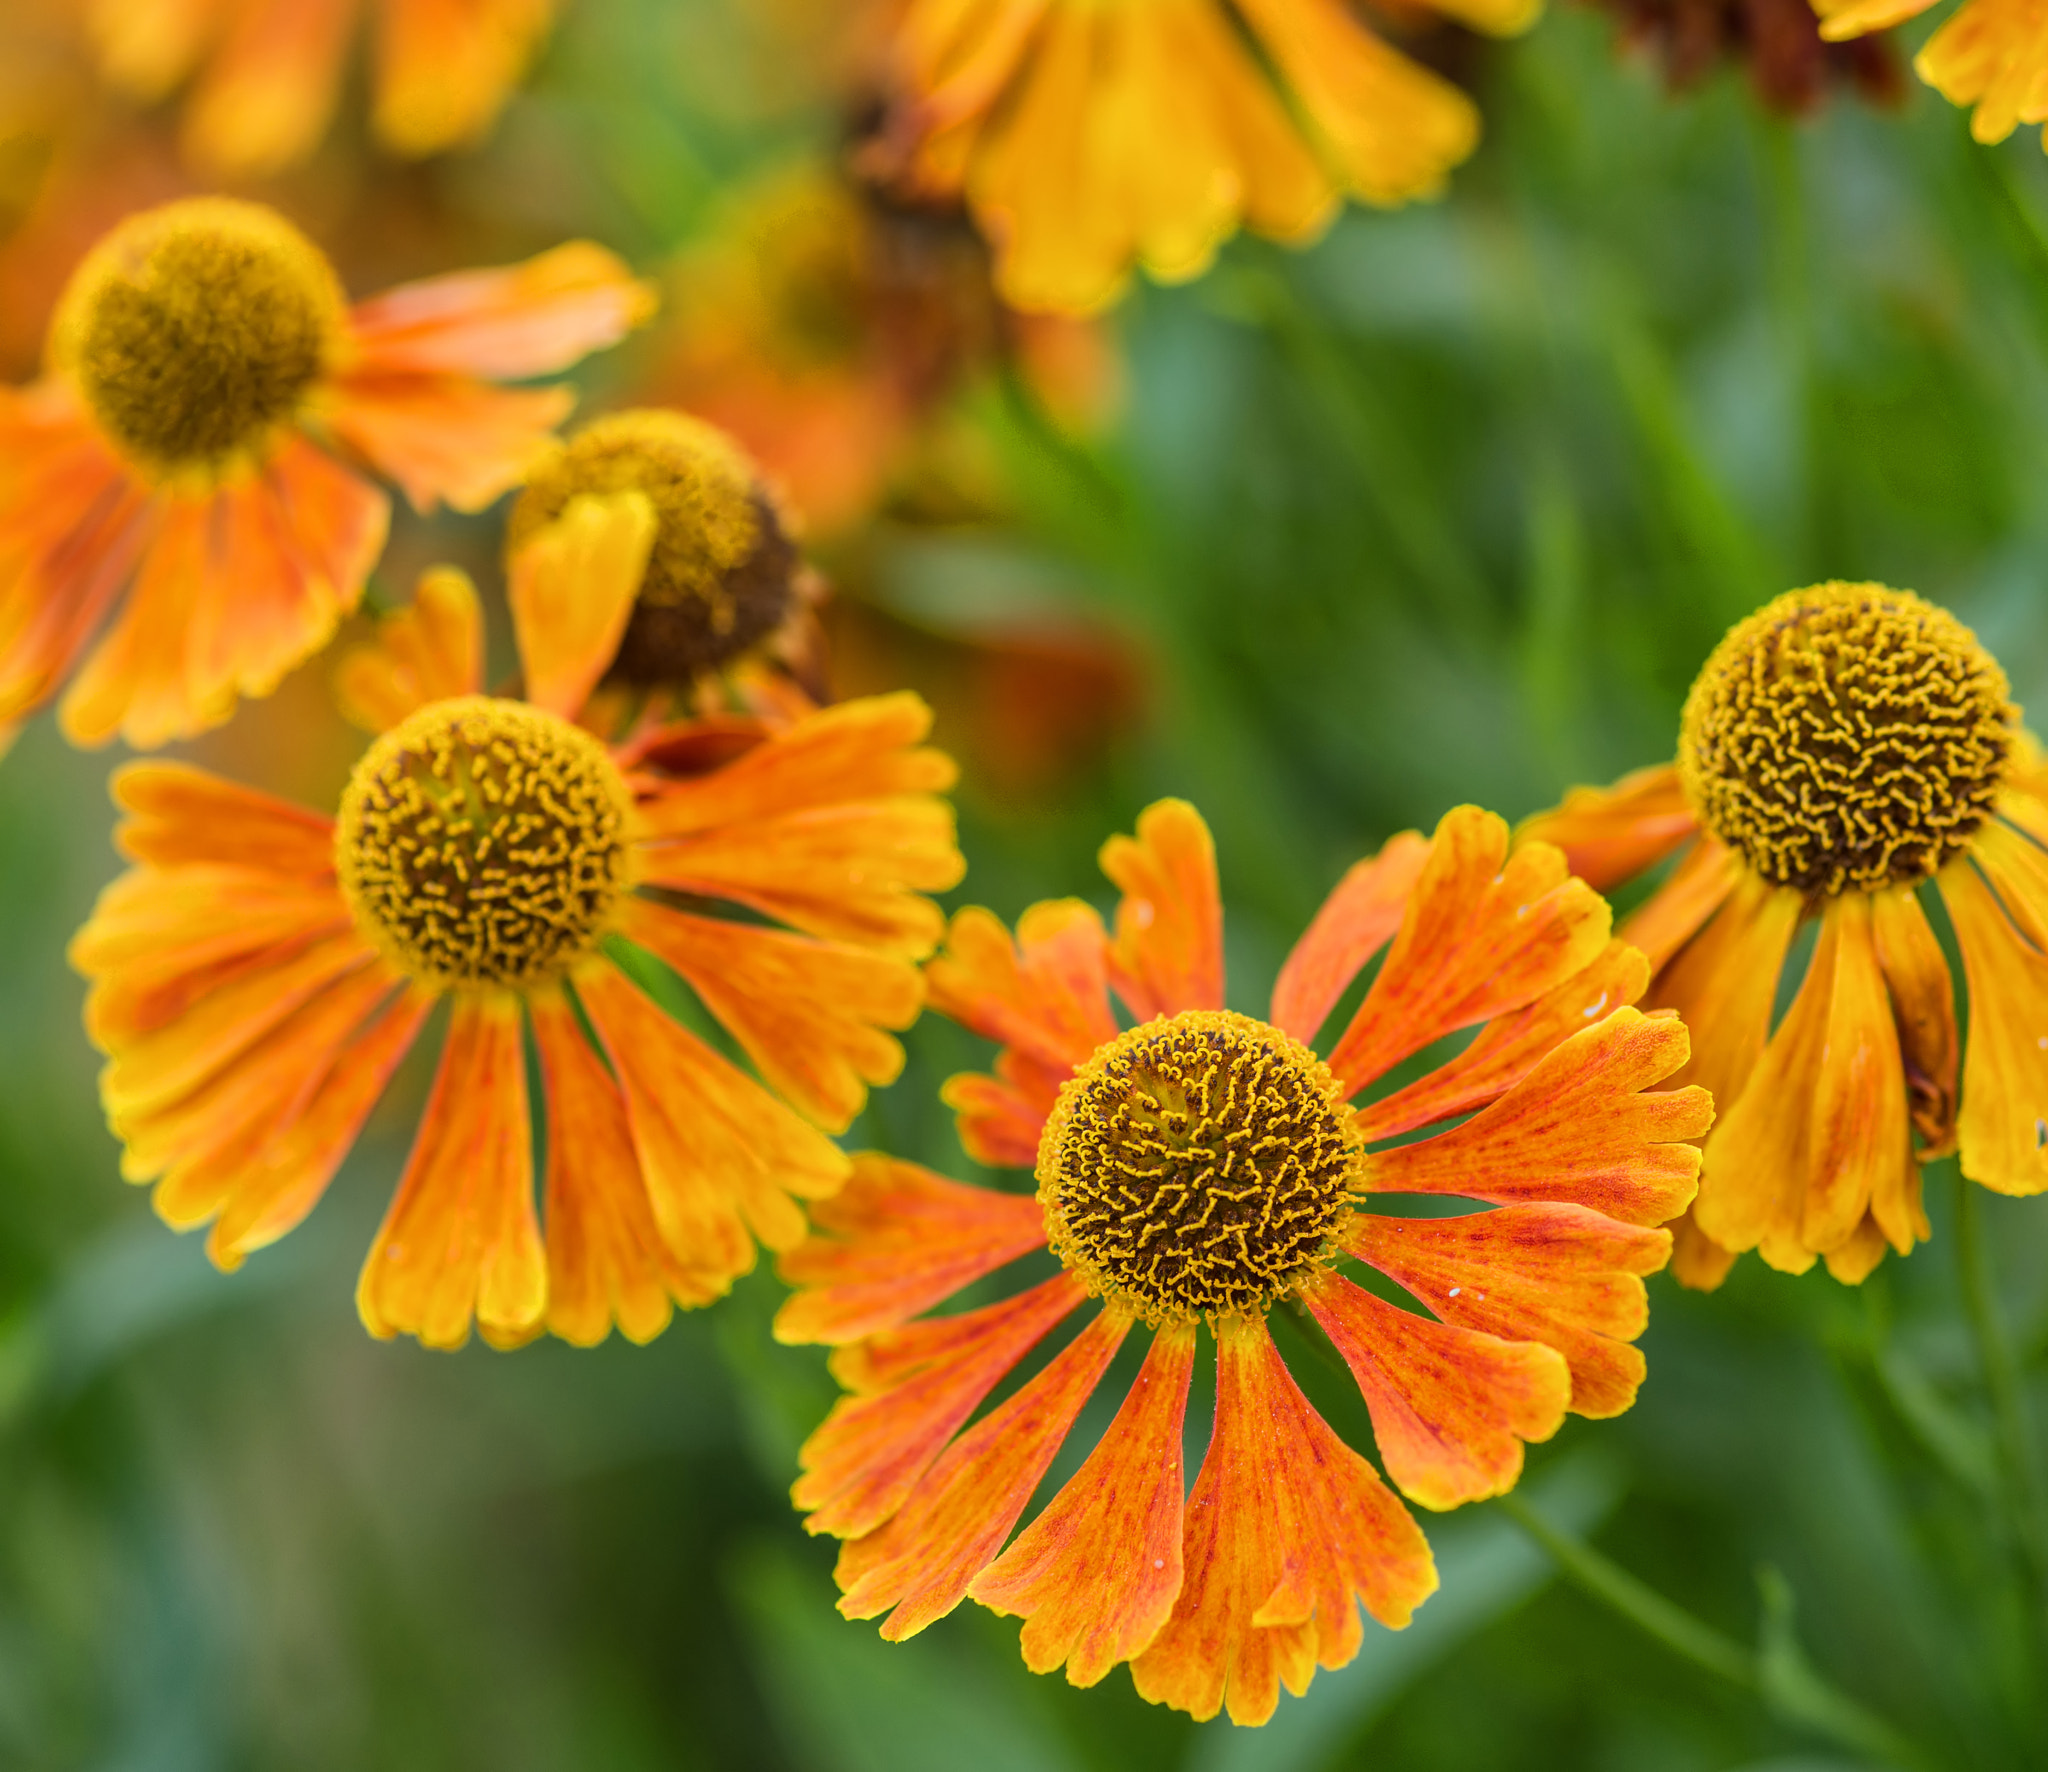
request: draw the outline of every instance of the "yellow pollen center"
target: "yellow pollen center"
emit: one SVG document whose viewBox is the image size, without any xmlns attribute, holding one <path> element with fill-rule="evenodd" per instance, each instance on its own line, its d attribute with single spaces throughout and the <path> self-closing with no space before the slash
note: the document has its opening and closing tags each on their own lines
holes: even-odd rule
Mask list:
<svg viewBox="0 0 2048 1772">
<path fill-rule="evenodd" d="M 1679 765 L 1686 791 L 1709 829 L 1771 883 L 1827 896 L 1925 880 L 1960 851 L 1988 816 L 2011 755 L 2016 715 L 2001 668 L 1954 617 L 1912 594 L 1877 585 L 1833 582 L 1783 595 L 1731 630 L 1712 654 L 1689 694 L 1682 722 Z"/>
<path fill-rule="evenodd" d="M 358 922 L 409 976 L 436 986 L 533 986 L 558 976 L 594 949 L 627 885 L 629 789 L 605 749 L 585 731 L 524 703 L 478 696 L 432 703 L 381 737 L 359 761 L 342 801 L 335 848 L 341 884 Z"/>
<path fill-rule="evenodd" d="M 1327 1253 L 1333 1227 L 1351 1203 L 1362 1150 L 1339 1083 L 1316 1055 L 1275 1028 L 1232 1012 L 1191 1011 L 1132 1029 L 1098 1050 L 1064 1086 L 1042 1137 L 1037 1171 L 1050 1240 L 1056 1253 L 1098 1293 L 1117 1296 L 1151 1322 L 1257 1310 L 1287 1292 Z"/>
<path fill-rule="evenodd" d="M 575 497 L 640 491 L 653 505 L 658 527 L 643 581 L 610 676 L 635 687 L 684 686 L 736 659 L 780 626 L 793 602 L 798 555 L 750 461 L 722 431 L 679 412 L 649 409 L 610 415 L 587 426 L 551 461 L 536 472 L 514 506 L 507 530 L 507 550 L 515 552 L 536 533 L 560 518 Z"/>
<path fill-rule="evenodd" d="M 238 459 L 262 451 L 277 428 L 292 420 L 337 353 L 343 330 L 343 299 L 330 265 L 295 228 L 267 208 L 223 198 L 186 199 L 129 217 L 99 243 L 75 272 L 62 300 L 52 335 L 53 359 L 74 382 L 100 426 L 125 453 L 155 474 L 219 475 Z"/>
</svg>

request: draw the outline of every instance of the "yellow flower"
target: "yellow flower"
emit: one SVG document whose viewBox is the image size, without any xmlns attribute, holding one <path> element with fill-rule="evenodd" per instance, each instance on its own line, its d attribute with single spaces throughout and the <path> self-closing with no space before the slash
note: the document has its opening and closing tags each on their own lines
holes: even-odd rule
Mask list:
<svg viewBox="0 0 2048 1772">
<path fill-rule="evenodd" d="M 1694 1036 L 1688 1079 L 1708 1086 L 1720 1107 L 1695 1205 L 1672 1266 L 1689 1285 L 1717 1286 L 1738 1253 L 1755 1248 L 1772 1267 L 1802 1273 L 1821 1257 L 1838 1280 L 1860 1283 L 1890 1248 L 1903 1255 L 1930 1233 L 1921 1202 L 1920 1163 L 1958 1150 L 1964 1175 L 2001 1193 L 2033 1194 L 2048 1181 L 2048 787 L 1997 664 L 1958 621 L 1914 595 L 1878 585 L 1834 582 L 1785 594 L 1731 630 L 1707 662 L 1686 703 L 1676 764 L 1639 771 L 1607 790 L 1577 789 L 1522 833 L 1561 846 L 1584 878 L 1608 888 L 1682 849 L 1676 867 L 1622 929 L 1659 967 L 1648 1000 L 1680 1010 Z M 1937 900 L 1953 929 L 1969 993 L 1968 1055 L 1962 1055 L 1950 970 L 1926 907 Z M 1795 932 L 1818 923 L 1811 959 L 1781 1022 L 1772 1022 Z"/>
<path fill-rule="evenodd" d="M 2048 15 L 2032 0 L 1965 0 L 1928 40 L 1913 63 L 1920 77 L 1954 104 L 1974 106 L 1970 131 L 1981 144 L 2003 141 L 2019 123 L 2038 123 L 2048 117 Z M 1885 29 L 1926 11 L 1934 0 L 1811 0 L 1825 40 L 1837 43 Z"/>
</svg>

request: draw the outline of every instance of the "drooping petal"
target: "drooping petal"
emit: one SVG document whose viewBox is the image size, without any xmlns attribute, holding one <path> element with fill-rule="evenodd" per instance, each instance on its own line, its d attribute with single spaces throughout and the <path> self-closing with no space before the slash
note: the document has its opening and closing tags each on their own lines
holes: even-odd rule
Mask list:
<svg viewBox="0 0 2048 1772">
<path fill-rule="evenodd" d="M 1882 891 L 1871 895 L 1872 932 L 1876 953 L 1895 1014 L 1913 1124 L 1923 1142 L 1922 1161 L 1949 1154 L 1955 1149 L 1960 1046 L 1953 1005 L 1953 983 L 1946 958 L 1911 887 Z"/>
<path fill-rule="evenodd" d="M 905 1029 L 917 1018 L 924 996 L 921 975 L 910 962 L 854 947 L 727 920 L 712 920 L 636 898 L 624 908 L 623 933 L 658 955 L 685 978 L 715 1017 L 733 1034 L 770 1086 L 829 1131 L 843 1131 L 866 1102 L 868 1086 L 892 1083 L 903 1067 L 903 1047 L 883 1029 Z"/>
<path fill-rule="evenodd" d="M 925 1321 L 894 1330 L 835 1355 L 834 1369 L 856 1394 L 841 1398 L 798 1454 L 803 1474 L 790 1491 L 810 1533 L 859 1538 L 892 1516 L 968 1417 L 998 1381 L 1086 1297 L 1080 1282 L 1064 1272 L 1011 1299 L 954 1317 Z"/>
<path fill-rule="evenodd" d="M 527 541 L 507 562 L 507 596 L 524 671 L 526 700 L 572 721 L 613 662 L 631 615 L 658 527 L 652 504 L 643 491 L 629 490 L 604 496 L 582 496 L 572 500 L 560 518 Z"/>
<path fill-rule="evenodd" d="M 439 1068 L 400 1186 L 375 1240 L 357 1286 L 358 1310 L 367 1329 L 380 1339 L 408 1332 L 430 1347 L 455 1348 L 466 1342 L 473 1324 L 496 1345 L 515 1345 L 538 1332 L 546 1306 L 547 1268 L 535 1207 L 521 1002 L 511 993 L 461 994 L 455 999 Z"/>
<path fill-rule="evenodd" d="M 1206 1719 L 1225 1706 L 1238 1725 L 1260 1725 L 1272 1715 L 1281 1685 L 1298 1694 L 1305 1691 L 1317 1664 L 1333 1669 L 1349 1662 L 1363 1640 L 1358 1604 L 1389 1628 L 1401 1628 L 1437 1584 L 1433 1558 L 1419 1528 L 1365 1460 L 1332 1432 L 1298 1391 L 1261 1320 L 1233 1318 L 1217 1325 L 1219 1366 L 1214 1432 L 1187 1508 L 1184 1582 L 1168 1623 L 1132 1664 L 1132 1679 L 1141 1696 Z"/>
<path fill-rule="evenodd" d="M 836 1574 L 844 1592 L 838 1608 L 848 1618 L 868 1618 L 889 1611 L 880 1634 L 890 1641 L 902 1641 L 951 1611 L 966 1597 L 972 1580 L 995 1558 L 1126 1335 L 1132 1319 L 1122 1313 L 1104 1309 L 1039 1374 L 947 1446 L 885 1523 L 842 1546 Z"/>
<path fill-rule="evenodd" d="M 1003 1554 L 971 1581 L 967 1592 L 984 1607 L 1025 1619 L 1020 1641 L 1024 1660 L 1034 1673 L 1048 1673 L 1064 1663 L 1070 1684 L 1092 1687 L 1117 1663 L 1132 1659 L 1150 1644 L 1169 1618 L 1182 1585 L 1185 1496 L 1183 1429 L 1196 1345 L 1195 1326 L 1167 1324 L 1157 1332 L 1142 1369 L 1106 1435 L 1071 1479 Z"/>
<path fill-rule="evenodd" d="M 1967 854 L 1944 869 L 1938 879 L 1962 955 L 1969 998 L 1969 1021 L 1957 1128 L 1961 1167 L 1966 1176 L 2003 1194 L 2032 1195 L 2048 1187 L 2048 959 L 2023 938 Z"/>
<path fill-rule="evenodd" d="M 483 685 L 483 619 L 477 596 L 468 575 L 453 567 L 435 567 L 421 575 L 411 605 L 380 620 L 374 641 L 346 652 L 335 669 L 336 699 L 345 717 L 367 730 L 381 734 L 431 702 L 480 693 Z"/>
<path fill-rule="evenodd" d="M 1566 1040 L 1502 1097 L 1452 1130 L 1369 1157 L 1364 1187 L 1370 1192 L 1457 1195 L 1504 1204 L 1549 1200 L 1584 1205 L 1630 1224 L 1655 1225 L 1675 1216 L 1693 1197 L 1701 1159 L 1697 1149 L 1680 1141 L 1703 1135 L 1713 1118 L 1713 1101 L 1703 1089 L 1651 1090 L 1686 1062 L 1688 1033 L 1677 1020 L 1624 1008 Z"/>
<path fill-rule="evenodd" d="M 1011 1048 L 996 1055 L 992 1074 L 960 1073 L 943 1083 L 940 1098 L 956 1112 L 956 1131 L 965 1150 L 975 1160 L 991 1167 L 1034 1168 L 1044 1127 L 1071 1068 L 1048 1066 Z"/>
<path fill-rule="evenodd" d="M 851 1177 L 839 1192 L 811 1208 L 813 1234 L 778 1259 L 778 1271 L 796 1290 L 777 1313 L 774 1332 L 779 1342 L 842 1345 L 898 1325 L 1045 1242 L 1042 1208 L 1034 1195 L 1007 1194 L 954 1182 L 916 1165 L 873 1152 L 855 1155 Z"/>
<path fill-rule="evenodd" d="M 1630 1226 L 1581 1206 L 1537 1203 L 1447 1218 L 1413 1219 L 1356 1214 L 1342 1235 L 1345 1250 L 1395 1280 L 1442 1319 L 1513 1342 L 1536 1341 L 1558 1350 L 1570 1367 L 1572 1412 L 1594 1417 L 1614 1416 L 1631 1406 L 1646 1369 L 1642 1354 L 1630 1344 L 1648 1324 L 1648 1297 L 1640 1277 L 1663 1267 L 1673 1245 L 1670 1231 Z"/>
<path fill-rule="evenodd" d="M 523 481 L 554 446 L 554 431 L 575 405 L 574 390 L 566 386 L 508 390 L 461 375 L 376 374 L 359 369 L 337 380 L 326 395 L 325 421 L 336 437 L 402 490 L 415 511 L 430 515 L 442 502 L 458 512 L 480 512 Z"/>
<path fill-rule="evenodd" d="M 1111 982 L 1137 1021 L 1223 1006 L 1224 974 L 1221 907 L 1212 837 L 1198 812 L 1185 801 L 1163 800 L 1147 808 L 1138 818 L 1135 838 L 1115 835 L 1102 846 L 1099 858 L 1104 874 L 1122 891 L 1109 958 Z"/>
<path fill-rule="evenodd" d="M 1682 1078 L 1708 1089 L 1723 1109 L 1737 1100 L 1767 1043 L 1781 969 L 1802 914 L 1803 900 L 1799 893 L 1774 887 L 1746 870 L 1732 895 L 1695 940 L 1653 979 L 1651 1001 L 1680 1014 L 1691 1038 L 1692 1055 Z"/>
<path fill-rule="evenodd" d="M 1430 843 L 1410 830 L 1391 837 L 1376 855 L 1354 864 L 1325 901 L 1283 965 L 1272 996 L 1272 1023 L 1302 1043 L 1312 1045 L 1325 1020 L 1370 958 L 1399 929 L 1405 907 L 1430 853 Z"/>
<path fill-rule="evenodd" d="M 131 860 L 160 870 L 208 862 L 260 871 L 288 879 L 330 881 L 334 874 L 332 818 L 230 781 L 187 763 L 150 761 L 125 764 L 110 779 L 110 793 L 126 816 L 115 833 L 116 846 Z"/>
<path fill-rule="evenodd" d="M 1510 856 L 1505 822 L 1472 806 L 1448 812 L 1435 833 L 1428 861 L 1409 899 L 1401 926 L 1367 997 L 1329 1058 L 1332 1071 L 1355 1091 L 1445 1033 L 1523 1006 L 1589 964 L 1608 943 L 1611 916 L 1603 900 L 1567 873 L 1562 854 L 1545 844 L 1525 844 Z"/>
<path fill-rule="evenodd" d="M 1434 1322 L 1381 1300 L 1334 1272 L 1325 1271 L 1302 1288 L 1302 1299 L 1349 1366 L 1368 1404 L 1378 1448 L 1389 1478 L 1411 1499 L 1439 1511 L 1510 1490 L 1521 1476 L 1524 1442 L 1546 1441 L 1561 1426 L 1573 1392 L 1569 1367 L 1559 1352 L 1537 1340 L 1513 1340 L 1460 1325 Z"/>
<path fill-rule="evenodd" d="M 227 36 L 208 58 L 205 74 L 187 106 L 182 134 L 184 150 L 192 160 L 219 175 L 250 177 L 275 173 L 309 155 L 327 127 L 346 60 L 347 38 L 358 0 L 253 0 L 231 10 Z"/>
<path fill-rule="evenodd" d="M 1723 1283 L 1738 1257 L 1738 1252 L 1723 1248 L 1701 1231 L 1689 1210 L 1669 1226 L 1673 1241 L 1670 1268 L 1673 1277 L 1688 1288 L 1705 1291 L 1715 1290 Z"/>
<path fill-rule="evenodd" d="M 383 6 L 377 16 L 375 99 L 371 123 L 380 142 L 395 153 L 422 158 L 478 139 L 490 128 L 533 52 L 546 35 L 554 0 L 406 0 L 404 4 Z"/>
<path fill-rule="evenodd" d="M 1626 918 L 1618 931 L 1620 938 L 1644 951 L 1654 968 L 1663 968 L 1726 903 L 1744 875 L 1744 864 L 1738 854 L 1709 834 L 1699 835 L 1666 881 Z"/>
<path fill-rule="evenodd" d="M 1570 871 L 1604 893 L 1647 870 L 1699 830 L 1699 819 L 1684 796 L 1675 765 L 1663 764 L 1638 769 L 1606 788 L 1580 786 L 1570 789 L 1557 807 L 1524 820 L 1515 833 L 1518 841 L 1546 841 L 1564 852 Z"/>
</svg>

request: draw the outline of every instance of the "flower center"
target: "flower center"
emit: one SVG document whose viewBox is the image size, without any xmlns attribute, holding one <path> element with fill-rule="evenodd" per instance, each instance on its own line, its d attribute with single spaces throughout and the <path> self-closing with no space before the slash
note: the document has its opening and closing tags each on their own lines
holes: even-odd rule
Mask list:
<svg viewBox="0 0 2048 1772">
<path fill-rule="evenodd" d="M 1731 630 L 1712 654 L 1690 692 L 1683 716 L 1678 766 L 1687 792 L 1708 827 L 1771 883 L 1829 896 L 1925 880 L 1962 849 L 1988 815 L 2007 766 L 2017 716 L 2003 671 L 1959 621 L 1915 595 L 1877 585 L 1834 582 L 1783 595 Z"/>
<path fill-rule="evenodd" d="M 338 349 L 343 327 L 343 299 L 328 262 L 288 223 L 268 209 L 219 197 L 177 201 L 123 220 L 87 257 L 67 286 L 53 334 L 53 356 L 75 382 L 99 424 L 126 453 L 156 473 L 219 473 L 236 457 L 260 448 L 275 428 L 293 418 Z"/>
<path fill-rule="evenodd" d="M 381 737 L 360 760 L 342 799 L 336 851 L 341 884 L 358 921 L 409 976 L 434 985 L 532 986 L 559 975 L 593 949 L 626 885 L 630 792 L 604 748 L 579 727 L 523 703 L 478 696 L 432 703 Z"/>
<path fill-rule="evenodd" d="M 649 497 L 658 527 L 638 598 L 609 675 L 636 688 L 683 687 L 733 661 L 780 625 L 792 606 L 798 556 L 748 458 L 723 432 L 681 413 L 649 409 L 607 416 L 584 428 L 554 460 L 536 472 L 514 507 L 507 533 L 511 550 L 560 517 L 575 497 L 637 490 Z"/>
<path fill-rule="evenodd" d="M 1333 1225 L 1348 1205 L 1361 1151 L 1340 1083 L 1313 1053 L 1275 1028 L 1232 1012 L 1191 1011 L 1134 1028 L 1099 1049 L 1064 1086 L 1042 1137 L 1037 1174 L 1052 1247 L 1096 1291 L 1119 1294 L 1149 1321 L 1244 1312 L 1267 1305 L 1298 1281 L 1326 1249 Z"/>
</svg>

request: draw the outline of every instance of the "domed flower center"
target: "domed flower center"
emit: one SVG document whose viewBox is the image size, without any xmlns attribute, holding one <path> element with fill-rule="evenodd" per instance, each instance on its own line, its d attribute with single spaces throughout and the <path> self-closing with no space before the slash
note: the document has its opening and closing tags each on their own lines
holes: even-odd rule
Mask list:
<svg viewBox="0 0 2048 1772">
<path fill-rule="evenodd" d="M 289 224 L 268 209 L 223 198 L 181 200 L 128 218 L 100 242 L 74 275 L 60 307 L 53 340 L 55 361 L 74 381 L 100 425 L 125 452 L 156 473 L 219 473 L 236 457 L 261 448 L 275 428 L 291 419 L 332 359 L 342 336 L 343 299 L 328 262 Z"/>
<path fill-rule="evenodd" d="M 344 892 L 359 922 L 403 971 L 430 985 L 534 986 L 557 976 L 593 949 L 626 885 L 629 791 L 604 747 L 579 728 L 523 703 L 478 696 L 430 704 L 381 737 L 360 760 L 343 798 L 337 832 L 337 864 Z"/>
<path fill-rule="evenodd" d="M 513 508 L 507 544 L 512 551 L 559 518 L 576 497 L 640 490 L 656 513 L 657 530 L 641 589 L 610 673 L 611 679 L 641 688 L 682 687 L 736 659 L 782 624 L 792 605 L 798 556 L 751 464 L 723 432 L 678 412 L 642 409 L 602 418 L 583 429 L 556 458 L 535 474 Z"/>
<path fill-rule="evenodd" d="M 1037 1174 L 1052 1247 L 1098 1291 L 1119 1295 L 1150 1322 L 1255 1310 L 1281 1296 L 1323 1254 L 1359 1167 L 1359 1146 L 1338 1080 L 1314 1054 L 1275 1028 L 1233 1013 L 1193 1011 L 1136 1027 L 1103 1047 L 1065 1084 L 1042 1138 Z"/>
<path fill-rule="evenodd" d="M 1773 884 L 1829 896 L 1925 880 L 1962 849 L 1989 814 L 2010 756 L 2017 714 L 2000 667 L 1954 617 L 1914 595 L 1877 585 L 1835 582 L 1783 595 L 1731 630 L 1709 659 L 1690 692 L 1683 716 L 1678 767 L 1687 792 L 1709 829 Z"/>
</svg>

